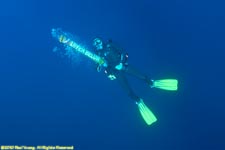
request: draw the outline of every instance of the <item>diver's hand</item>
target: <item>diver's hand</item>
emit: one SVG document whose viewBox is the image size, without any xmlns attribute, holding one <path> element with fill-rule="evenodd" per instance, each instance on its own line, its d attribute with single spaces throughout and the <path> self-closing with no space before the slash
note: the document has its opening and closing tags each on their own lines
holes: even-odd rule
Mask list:
<svg viewBox="0 0 225 150">
<path fill-rule="evenodd" d="M 99 63 L 96 68 L 97 72 L 100 72 L 102 69 L 102 67 Z"/>
<path fill-rule="evenodd" d="M 107 68 L 108 67 L 107 63 L 103 63 L 105 64 L 98 64 L 96 68 L 97 72 L 99 72 L 103 69 L 101 68 Z"/>
</svg>

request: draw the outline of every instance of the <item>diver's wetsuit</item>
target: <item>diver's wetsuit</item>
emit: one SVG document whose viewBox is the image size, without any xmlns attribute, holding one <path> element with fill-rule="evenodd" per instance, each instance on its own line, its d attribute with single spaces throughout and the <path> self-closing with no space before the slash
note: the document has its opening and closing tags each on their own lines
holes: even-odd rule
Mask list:
<svg viewBox="0 0 225 150">
<path fill-rule="evenodd" d="M 107 61 L 107 65 L 108 65 L 105 69 L 105 73 L 109 74 L 113 74 L 115 76 L 119 83 L 129 96 L 137 102 L 141 99 L 133 92 L 133 91 L 125 75 L 125 73 L 127 73 L 136 77 L 142 80 L 143 80 L 149 84 L 151 84 L 151 80 L 146 76 L 141 73 L 129 65 L 128 66 L 127 60 L 122 60 L 123 66 L 124 67 L 120 70 L 115 69 L 115 65 L 116 67 L 121 61 L 121 55 L 123 55 L 122 50 L 114 46 L 111 41 L 110 41 L 103 45 L 103 50 L 99 51 L 96 51 L 97 54 L 102 57 Z"/>
</svg>

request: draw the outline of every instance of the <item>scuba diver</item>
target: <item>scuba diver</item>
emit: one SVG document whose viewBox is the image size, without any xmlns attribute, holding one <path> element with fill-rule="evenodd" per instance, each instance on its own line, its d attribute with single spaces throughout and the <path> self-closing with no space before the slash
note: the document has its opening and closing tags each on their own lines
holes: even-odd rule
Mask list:
<svg viewBox="0 0 225 150">
<path fill-rule="evenodd" d="M 98 72 L 104 71 L 107 76 L 110 80 L 118 80 L 123 89 L 126 91 L 130 98 L 134 100 L 138 107 L 139 111 L 145 122 L 149 125 L 157 121 L 157 119 L 151 110 L 145 105 L 144 100 L 135 94 L 133 90 L 130 86 L 128 81 L 126 77 L 126 73 L 132 75 L 138 78 L 148 84 L 152 88 L 157 88 L 172 91 L 176 91 L 178 82 L 176 79 L 166 79 L 156 80 L 150 79 L 147 75 L 143 74 L 138 71 L 128 63 L 128 54 L 124 52 L 121 48 L 119 48 L 113 44 L 112 39 L 105 42 L 100 38 L 95 38 L 93 41 L 94 53 L 90 51 L 76 42 L 71 34 L 63 31 L 59 28 L 53 28 L 51 33 L 53 37 L 57 39 L 61 43 L 62 43 L 65 48 L 66 54 L 80 53 L 90 59 L 97 64 L 96 68 Z"/>
<path fill-rule="evenodd" d="M 107 62 L 103 64 L 97 64 L 96 70 L 99 72 L 103 69 L 105 73 L 110 80 L 118 80 L 118 81 L 121 86 L 127 93 L 129 97 L 135 101 L 143 118 L 148 125 L 150 125 L 158 120 L 156 119 L 155 115 L 152 112 L 145 104 L 142 98 L 141 98 L 135 94 L 133 90 L 130 86 L 128 81 L 125 75 L 128 74 L 132 75 L 143 81 L 148 84 L 151 88 L 157 88 L 166 90 L 175 91 L 177 90 L 177 83 L 178 83 L 176 79 L 169 79 L 155 80 L 151 79 L 146 75 L 143 74 L 137 70 L 129 64 L 128 63 L 128 54 L 123 52 L 123 50 L 115 46 L 112 42 L 112 40 L 108 40 L 108 41 L 104 43 L 104 41 L 100 38 L 95 38 L 93 41 L 93 46 L 96 54 L 101 57 Z"/>
</svg>

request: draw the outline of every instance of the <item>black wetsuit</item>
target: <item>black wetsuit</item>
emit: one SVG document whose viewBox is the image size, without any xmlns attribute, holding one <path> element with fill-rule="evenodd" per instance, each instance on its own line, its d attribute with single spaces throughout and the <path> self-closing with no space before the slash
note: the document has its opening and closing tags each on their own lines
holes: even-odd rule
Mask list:
<svg viewBox="0 0 225 150">
<path fill-rule="evenodd" d="M 107 65 L 108 65 L 105 69 L 108 75 L 109 74 L 113 74 L 116 78 L 121 86 L 127 93 L 131 98 L 137 102 L 141 99 L 133 92 L 133 91 L 125 75 L 127 73 L 132 75 L 140 79 L 148 82 L 149 81 L 150 83 L 150 80 L 144 75 L 129 65 L 128 65 L 127 61 L 125 67 L 124 66 L 122 70 L 119 70 L 115 69 L 115 65 L 116 67 L 120 62 L 121 64 L 121 55 L 123 55 L 122 50 L 114 46 L 111 41 L 103 45 L 103 50 L 98 51 L 97 54 L 102 57 L 107 61 Z"/>
</svg>

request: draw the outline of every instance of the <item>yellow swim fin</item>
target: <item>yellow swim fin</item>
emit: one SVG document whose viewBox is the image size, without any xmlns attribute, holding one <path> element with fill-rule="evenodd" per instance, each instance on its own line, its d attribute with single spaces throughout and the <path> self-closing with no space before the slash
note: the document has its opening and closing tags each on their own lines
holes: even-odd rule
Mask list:
<svg viewBox="0 0 225 150">
<path fill-rule="evenodd" d="M 145 104 L 141 98 L 139 102 L 137 102 L 137 103 L 139 111 L 141 114 L 141 115 L 146 123 L 147 125 L 151 125 L 153 123 L 157 121 L 157 119 L 153 113 Z"/>
<path fill-rule="evenodd" d="M 153 82 L 154 83 L 150 86 L 153 88 L 157 88 L 165 90 L 174 91 L 176 91 L 178 88 L 178 80 L 174 79 L 162 79 L 160 80 L 152 80 Z"/>
</svg>

